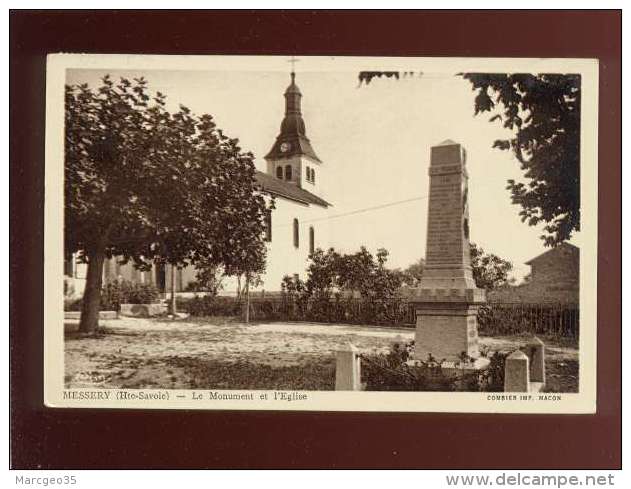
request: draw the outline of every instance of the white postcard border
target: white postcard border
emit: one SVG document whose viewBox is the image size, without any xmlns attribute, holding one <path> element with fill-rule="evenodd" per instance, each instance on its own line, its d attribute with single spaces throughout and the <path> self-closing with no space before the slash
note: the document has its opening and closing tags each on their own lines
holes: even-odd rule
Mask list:
<svg viewBox="0 0 631 489">
<path fill-rule="evenodd" d="M 301 65 L 302 71 L 409 71 L 417 67 L 429 67 L 422 72 L 565 72 L 580 73 L 582 77 L 581 138 L 581 165 L 580 312 L 581 326 L 579 344 L 579 394 L 547 394 L 547 400 L 522 400 L 518 393 L 515 400 L 501 400 L 505 393 L 427 392 L 259 391 L 83 389 L 64 390 L 64 366 L 63 291 L 60 282 L 63 272 L 63 116 L 65 74 L 67 69 L 200 70 L 287 71 L 286 56 L 195 56 L 50 54 L 47 63 L 44 240 L 44 401 L 50 407 L 96 408 L 330 411 L 515 413 L 571 414 L 596 412 L 597 229 L 598 165 L 598 61 L 593 59 L 510 58 L 304 57 L 310 61 Z M 226 400 L 212 399 L 214 393 L 225 395 L 252 394 L 252 399 Z M 306 396 L 306 399 L 278 399 L 280 392 L 291 398 Z M 77 398 L 68 397 L 69 391 L 80 393 Z"/>
</svg>

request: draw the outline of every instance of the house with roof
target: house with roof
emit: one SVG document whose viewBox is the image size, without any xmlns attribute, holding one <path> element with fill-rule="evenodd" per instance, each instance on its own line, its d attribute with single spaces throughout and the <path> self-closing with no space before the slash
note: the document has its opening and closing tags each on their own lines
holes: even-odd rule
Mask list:
<svg viewBox="0 0 631 489">
<path fill-rule="evenodd" d="M 567 242 L 559 245 L 531 259 L 524 263 L 531 267 L 531 274 L 524 283 L 517 286 L 506 286 L 487 292 L 487 301 L 492 302 L 519 303 L 552 303 L 579 304 L 579 286 L 580 252 L 579 248 Z"/>
</svg>

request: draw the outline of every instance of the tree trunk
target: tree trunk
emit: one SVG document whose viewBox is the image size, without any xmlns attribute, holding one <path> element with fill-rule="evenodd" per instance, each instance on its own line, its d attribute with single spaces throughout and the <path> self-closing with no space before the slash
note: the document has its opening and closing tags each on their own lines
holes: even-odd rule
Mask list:
<svg viewBox="0 0 631 489">
<path fill-rule="evenodd" d="M 237 299 L 239 303 L 241 299 L 241 274 L 237 275 Z"/>
<path fill-rule="evenodd" d="M 250 315 L 250 305 L 249 278 L 249 274 L 246 273 L 245 280 L 246 280 L 245 287 L 246 300 L 245 311 L 245 324 L 249 323 Z"/>
<path fill-rule="evenodd" d="M 176 306 L 176 289 L 175 285 L 176 277 L 176 269 L 175 265 L 171 265 L 171 294 L 170 309 L 170 313 L 175 317 L 177 311 Z"/>
<path fill-rule="evenodd" d="M 98 325 L 101 297 L 101 293 L 103 274 L 103 266 L 105 258 L 105 253 L 102 248 L 93 252 L 88 252 L 88 260 L 86 284 L 83 296 L 79 331 L 87 333 L 93 332 L 97 329 Z"/>
</svg>

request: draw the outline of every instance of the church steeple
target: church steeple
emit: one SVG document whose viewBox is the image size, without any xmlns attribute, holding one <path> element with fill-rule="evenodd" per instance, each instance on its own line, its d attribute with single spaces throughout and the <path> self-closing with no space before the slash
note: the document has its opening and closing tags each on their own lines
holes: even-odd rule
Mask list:
<svg viewBox="0 0 631 489">
<path fill-rule="evenodd" d="M 285 100 L 285 115 L 281 124 L 280 133 L 277 137 L 275 142 L 265 159 L 282 159 L 300 155 L 304 155 L 318 162 L 321 162 L 315 153 L 306 134 L 305 123 L 302 116 L 301 107 L 301 103 L 302 95 L 299 88 L 296 83 L 296 75 L 292 68 L 291 77 L 291 81 L 284 94 Z"/>
<path fill-rule="evenodd" d="M 295 82 L 295 74 L 292 70 L 291 75 L 291 83 L 287 88 L 285 92 L 286 106 L 285 115 L 294 114 L 301 115 L 301 104 L 300 104 L 302 95 L 298 87 Z"/>
</svg>

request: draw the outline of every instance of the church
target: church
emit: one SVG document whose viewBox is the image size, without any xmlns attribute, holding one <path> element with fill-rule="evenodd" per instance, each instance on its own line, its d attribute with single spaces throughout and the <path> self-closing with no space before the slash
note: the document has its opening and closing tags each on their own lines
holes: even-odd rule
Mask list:
<svg viewBox="0 0 631 489">
<path fill-rule="evenodd" d="M 256 172 L 256 177 L 260 190 L 275 201 L 275 208 L 270 215 L 265 239 L 268 243 L 266 273 L 262 276 L 263 282 L 257 290 L 278 291 L 283 277 L 287 275 L 305 278 L 308 256 L 317 248 L 329 248 L 328 211 L 331 205 L 325 198 L 326 166 L 316 154 L 307 135 L 301 108 L 302 95 L 296 83 L 296 74 L 292 71 L 290 84 L 284 93 L 285 103 L 285 114 L 280 127 L 280 132 L 266 156 L 266 172 Z M 237 290 L 236 278 L 224 277 L 224 293 Z"/>
<path fill-rule="evenodd" d="M 330 246 L 328 228 L 328 212 L 331 205 L 326 199 L 326 165 L 317 155 L 307 135 L 301 107 L 302 94 L 296 82 L 296 75 L 292 69 L 289 85 L 285 91 L 285 114 L 280 126 L 280 131 L 265 158 L 265 171 L 256 171 L 256 178 L 259 190 L 269 200 L 274 199 L 274 208 L 268 217 L 265 239 L 267 246 L 266 271 L 261 278 L 263 282 L 256 287 L 251 287 L 252 291 L 279 291 L 283 277 L 287 275 L 305 278 L 309 255 L 317 248 L 326 249 Z M 139 271 L 131 263 L 121 264 L 116 257 L 105 261 L 103 275 L 103 283 L 121 279 L 144 283 L 152 283 L 162 292 L 170 292 L 172 271 L 170 266 L 155 266 L 149 271 Z M 78 263 L 75 256 L 68 256 L 65 261 L 64 276 L 66 295 L 81 295 L 85 286 L 87 265 Z M 182 292 L 189 290 L 189 285 L 197 279 L 194 267 L 175 270 L 175 291 Z M 223 277 L 220 295 L 235 295 L 239 285 L 237 277 Z"/>
</svg>

